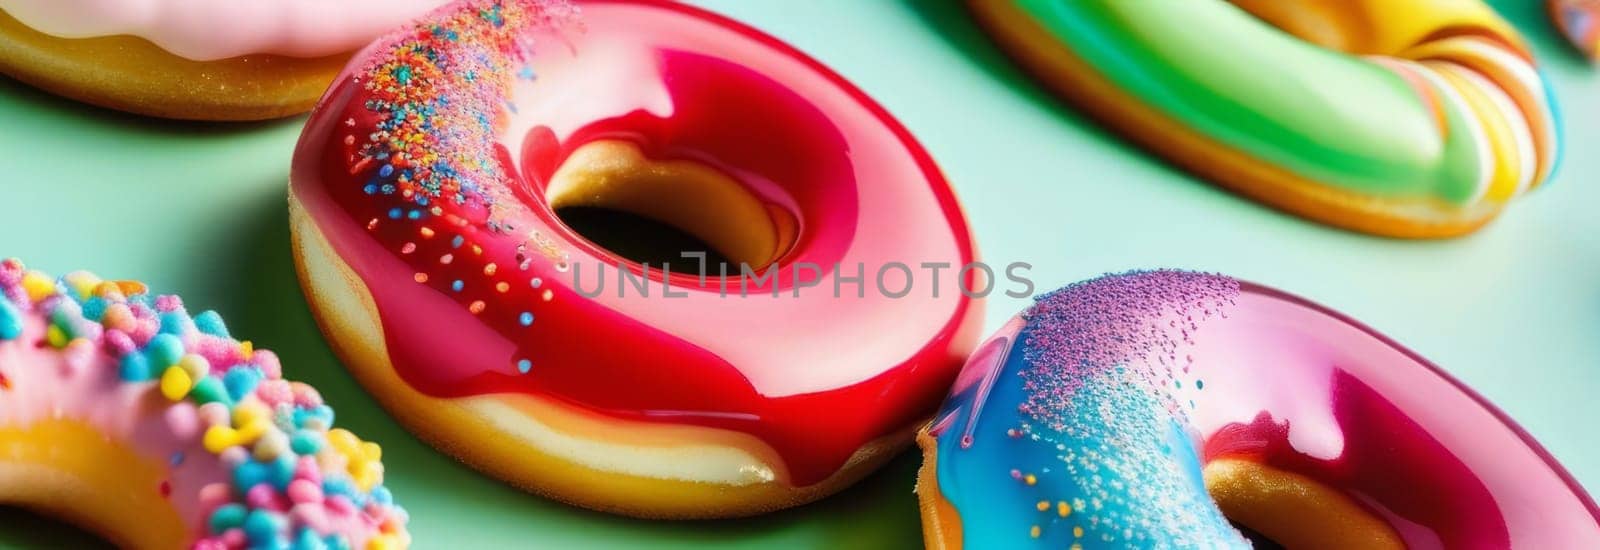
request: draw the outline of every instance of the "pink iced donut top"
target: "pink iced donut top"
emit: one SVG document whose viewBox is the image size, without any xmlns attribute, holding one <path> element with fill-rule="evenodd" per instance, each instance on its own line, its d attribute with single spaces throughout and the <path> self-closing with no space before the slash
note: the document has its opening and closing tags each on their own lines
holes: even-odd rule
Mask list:
<svg viewBox="0 0 1600 550">
<path fill-rule="evenodd" d="M 0 9 L 37 31 L 64 38 L 83 38 L 124 35 L 141 37 L 176 55 L 198 62 L 255 54 L 275 54 L 296 57 L 317 57 L 355 50 L 390 29 L 449 0 L 0 0 Z"/>
</svg>

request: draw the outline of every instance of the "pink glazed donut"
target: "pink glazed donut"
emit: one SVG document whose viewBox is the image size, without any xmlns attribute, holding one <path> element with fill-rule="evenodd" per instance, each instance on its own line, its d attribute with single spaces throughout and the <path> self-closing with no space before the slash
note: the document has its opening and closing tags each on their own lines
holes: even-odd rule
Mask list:
<svg viewBox="0 0 1600 550">
<path fill-rule="evenodd" d="M 360 54 L 315 110 L 298 147 L 291 176 L 291 225 L 304 288 L 324 330 L 357 377 L 411 430 L 469 464 L 521 487 L 571 503 L 631 515 L 677 518 L 746 515 L 801 504 L 838 491 L 895 455 L 929 416 L 977 337 L 981 310 L 966 291 L 981 288 L 968 228 L 952 191 L 924 149 L 889 114 L 841 77 L 782 42 L 737 22 L 684 4 L 658 1 L 593 1 L 578 5 L 530 0 L 456 3 Z M 576 233 L 554 211 L 579 206 L 625 211 L 677 227 L 736 263 L 726 277 L 713 265 L 705 278 L 626 260 Z M 890 263 L 919 267 L 914 289 Z M 946 266 L 934 280 L 921 265 Z"/>
</svg>

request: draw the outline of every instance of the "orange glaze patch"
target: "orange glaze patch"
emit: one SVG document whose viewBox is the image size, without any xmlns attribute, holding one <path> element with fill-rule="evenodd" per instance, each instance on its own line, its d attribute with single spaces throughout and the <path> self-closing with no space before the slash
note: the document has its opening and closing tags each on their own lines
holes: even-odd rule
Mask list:
<svg viewBox="0 0 1600 550">
<path fill-rule="evenodd" d="M 923 462 L 918 471 L 915 489 L 921 510 L 924 544 L 930 550 L 956 550 L 962 548 L 962 529 L 960 515 L 939 490 L 937 475 L 937 444 L 926 428 L 918 431 L 916 438 L 918 446 L 922 449 Z"/>
</svg>

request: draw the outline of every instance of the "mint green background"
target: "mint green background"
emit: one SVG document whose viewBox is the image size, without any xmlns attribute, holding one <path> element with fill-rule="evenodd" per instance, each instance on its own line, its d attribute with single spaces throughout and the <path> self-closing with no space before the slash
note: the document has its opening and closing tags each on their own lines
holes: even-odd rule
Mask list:
<svg viewBox="0 0 1600 550">
<path fill-rule="evenodd" d="M 1600 77 L 1557 41 L 1534 0 L 1498 1 L 1532 40 L 1566 112 L 1567 158 L 1554 183 L 1519 202 L 1501 219 L 1472 237 L 1446 242 L 1403 242 L 1355 235 L 1303 222 L 1222 192 L 1117 141 L 1046 95 L 1003 59 L 957 8 L 949 2 L 721 0 L 706 4 L 790 41 L 853 80 L 900 118 L 936 157 L 964 201 L 984 257 L 992 262 L 1028 261 L 1042 290 L 1105 272 L 1144 267 L 1181 267 L 1224 272 L 1303 294 L 1364 320 L 1439 363 L 1503 407 L 1546 445 L 1586 486 L 1600 488 L 1600 403 L 1600 181 L 1600 125 Z M 340 423 L 384 444 L 389 484 L 410 512 L 418 548 L 467 547 L 864 548 L 915 547 L 921 539 L 912 487 L 917 458 L 910 453 L 856 488 L 821 503 L 757 519 L 709 522 L 647 522 L 593 514 L 525 495 L 467 470 L 410 437 L 366 396 L 333 358 L 309 316 L 290 265 L 284 192 L 289 159 L 302 119 L 243 125 L 173 123 L 118 114 L 64 101 L 0 78 L 0 256 L 13 256 L 56 274 L 83 267 L 109 277 L 144 279 L 160 291 L 181 293 L 191 308 L 220 310 L 235 333 L 281 353 L 288 376 L 315 384 L 338 410 Z M 80 545 L 94 538 L 22 512 L 0 510 L 0 547 L 41 548 Z M 1001 296 L 988 305 L 991 329 L 1024 305 Z"/>
</svg>

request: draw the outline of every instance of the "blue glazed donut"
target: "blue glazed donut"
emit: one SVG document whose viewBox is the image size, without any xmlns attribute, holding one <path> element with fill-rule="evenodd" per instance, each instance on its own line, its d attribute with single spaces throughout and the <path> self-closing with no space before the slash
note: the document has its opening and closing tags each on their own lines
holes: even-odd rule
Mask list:
<svg viewBox="0 0 1600 550">
<path fill-rule="evenodd" d="M 1568 548 L 1600 541 L 1600 509 L 1541 447 L 1497 409 L 1417 355 L 1341 314 L 1279 291 L 1214 275 L 1160 270 L 1106 276 L 1049 293 L 1008 323 L 970 358 L 940 413 L 918 437 L 926 458 L 918 482 L 927 545 L 934 549 L 1095 548 L 1246 548 L 1264 541 L 1292 547 L 1363 548 Z"/>
</svg>

